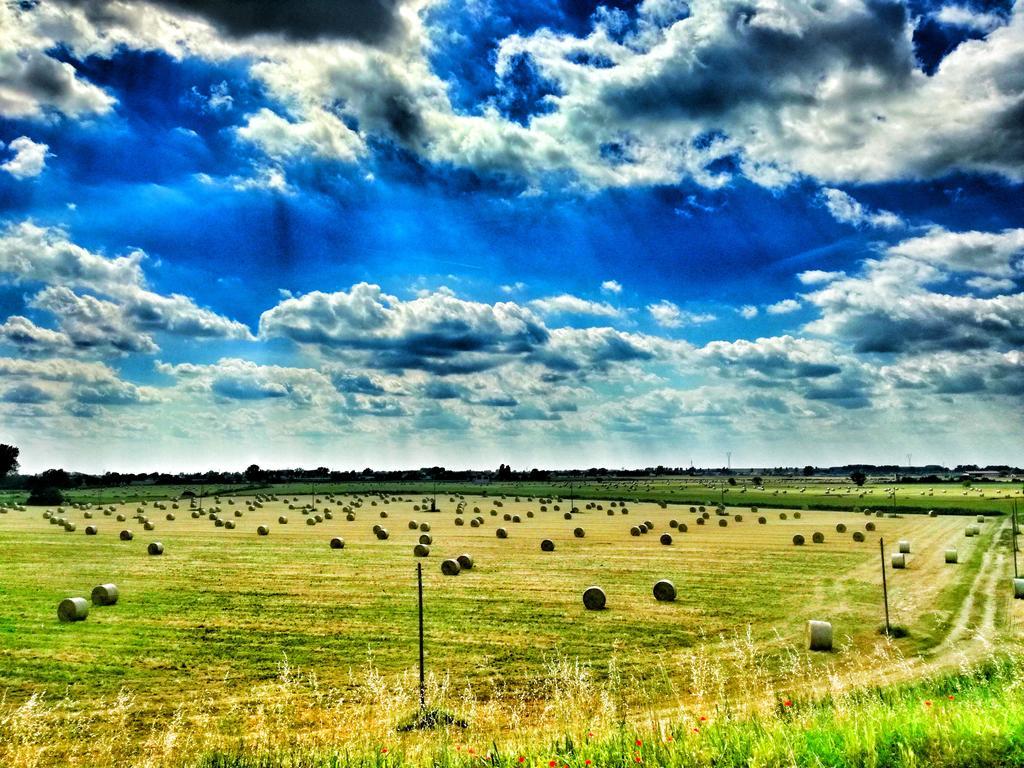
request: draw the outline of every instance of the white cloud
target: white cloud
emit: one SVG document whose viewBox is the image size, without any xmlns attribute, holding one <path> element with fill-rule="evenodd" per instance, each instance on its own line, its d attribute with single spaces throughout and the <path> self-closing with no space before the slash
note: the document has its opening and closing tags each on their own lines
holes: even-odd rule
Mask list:
<svg viewBox="0 0 1024 768">
<path fill-rule="evenodd" d="M 833 217 L 838 221 L 851 224 L 857 227 L 867 226 L 885 229 L 899 228 L 905 224 L 901 218 L 892 212 L 883 210 L 873 212 L 851 196 L 841 190 L 830 188 L 824 188 L 820 194 L 820 198 Z"/>
<path fill-rule="evenodd" d="M 1024 228 L 1004 230 L 1000 232 L 984 232 L 978 231 L 952 232 L 936 226 L 925 235 L 902 241 L 889 249 L 889 255 L 914 259 L 939 268 L 962 272 L 973 272 L 999 278 L 1011 277 L 1024 271 Z"/>
<path fill-rule="evenodd" d="M 1016 286 L 1014 280 L 1007 278 L 995 278 L 984 275 L 968 278 L 965 284 L 983 293 L 995 293 L 1000 292 L 1005 293 L 1013 290 Z"/>
<path fill-rule="evenodd" d="M 802 307 L 799 301 L 792 299 L 785 299 L 770 305 L 766 306 L 766 313 L 773 315 L 777 315 L 788 314 L 799 310 Z"/>
<path fill-rule="evenodd" d="M 816 285 L 831 282 L 845 276 L 845 272 L 838 271 L 808 270 L 800 273 L 797 276 L 801 283 L 805 285 Z"/>
<path fill-rule="evenodd" d="M 622 291 L 622 286 L 617 280 L 607 280 L 601 283 L 601 291 L 606 294 L 611 295 L 619 295 Z"/>
<path fill-rule="evenodd" d="M 45 167 L 49 146 L 43 143 L 37 143 L 24 135 L 11 141 L 8 147 L 15 155 L 0 165 L 0 169 L 19 179 L 31 178 L 40 175 Z"/>
<path fill-rule="evenodd" d="M 623 314 L 621 310 L 605 302 L 597 302 L 584 299 L 568 294 L 555 295 L 530 301 L 530 306 L 537 311 L 544 315 L 567 314 L 588 315 L 602 317 L 619 317 Z"/>
<path fill-rule="evenodd" d="M 996 13 L 975 11 L 965 6 L 953 5 L 944 6 L 935 14 L 935 18 L 943 24 L 970 29 L 986 33 L 990 32 L 1006 23 L 1006 18 Z"/>
<path fill-rule="evenodd" d="M 742 317 L 749 320 L 757 317 L 759 313 L 758 307 L 751 305 L 745 305 L 737 310 Z"/>
<path fill-rule="evenodd" d="M 664 328 L 678 328 L 684 325 L 696 325 L 710 322 L 716 319 L 715 315 L 708 313 L 695 313 L 683 310 L 674 303 L 667 300 L 662 300 L 658 302 L 648 305 L 647 309 L 656 323 Z"/>
<path fill-rule="evenodd" d="M 301 122 L 290 122 L 267 108 L 263 108 L 257 112 L 248 116 L 246 124 L 237 129 L 238 135 L 243 139 L 257 144 L 268 156 L 279 160 L 310 156 L 350 163 L 355 162 L 364 151 L 362 139 L 334 115 L 324 110 L 316 109 L 307 110 Z"/>
</svg>

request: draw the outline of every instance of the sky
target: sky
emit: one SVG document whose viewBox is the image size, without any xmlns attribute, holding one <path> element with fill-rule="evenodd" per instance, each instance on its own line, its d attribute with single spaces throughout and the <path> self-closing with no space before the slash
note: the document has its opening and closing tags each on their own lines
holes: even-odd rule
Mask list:
<svg viewBox="0 0 1024 768">
<path fill-rule="evenodd" d="M 261 467 L 412 468 L 723 466 L 762 467 L 857 463 L 1024 464 L 1024 2 L 938 2 L 879 0 L 611 0 L 300 0 L 0 0 L 0 441 L 20 446 L 23 470 L 172 471 Z"/>
</svg>

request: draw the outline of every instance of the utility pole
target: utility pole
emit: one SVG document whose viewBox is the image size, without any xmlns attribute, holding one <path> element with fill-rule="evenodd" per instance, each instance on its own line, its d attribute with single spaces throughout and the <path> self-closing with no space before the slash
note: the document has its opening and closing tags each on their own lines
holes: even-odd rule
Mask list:
<svg viewBox="0 0 1024 768">
<path fill-rule="evenodd" d="M 424 639 L 423 585 L 422 578 L 422 564 L 418 562 L 417 567 L 418 593 L 419 646 L 419 692 L 420 706 L 421 714 L 425 709 L 425 664 Z"/>
<path fill-rule="evenodd" d="M 727 470 L 731 471 L 731 458 L 732 452 L 728 450 L 727 455 Z"/>
<path fill-rule="evenodd" d="M 880 538 L 879 542 L 880 546 L 881 559 L 882 577 L 883 595 L 885 611 L 885 633 L 888 637 L 891 632 L 888 601 L 887 588 L 885 558 L 884 539 Z"/>
<path fill-rule="evenodd" d="M 1011 543 L 1013 551 L 1014 579 L 1019 579 L 1017 557 L 1017 536 L 1018 532 L 1017 517 L 1017 504 L 1014 499 L 1012 515 Z"/>
</svg>

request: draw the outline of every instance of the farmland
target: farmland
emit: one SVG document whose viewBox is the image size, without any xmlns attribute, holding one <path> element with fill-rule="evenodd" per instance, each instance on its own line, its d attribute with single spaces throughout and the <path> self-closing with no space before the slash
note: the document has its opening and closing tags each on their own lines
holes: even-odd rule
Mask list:
<svg viewBox="0 0 1024 768">
<path fill-rule="evenodd" d="M 287 742 L 310 748 L 342 743 L 358 748 L 390 740 L 416 754 L 446 737 L 396 736 L 395 727 L 416 708 L 415 564 L 423 563 L 429 700 L 470 721 L 466 737 L 482 743 L 517 735 L 602 730 L 625 721 L 646 723 L 698 711 L 764 712 L 788 697 L 811 701 L 881 683 L 901 684 L 987 660 L 1014 635 L 1021 615 L 1012 598 L 1008 518 L 991 514 L 976 537 L 964 537 L 966 518 L 954 514 L 881 516 L 849 511 L 733 506 L 699 526 L 689 504 L 611 503 L 617 489 L 632 499 L 658 493 L 713 495 L 707 486 L 667 489 L 652 487 L 572 487 L 578 499 L 605 491 L 605 501 L 577 501 L 578 513 L 565 520 L 569 500 L 531 498 L 532 486 L 459 498 L 455 488 L 439 488 L 434 513 L 421 485 L 394 496 L 318 487 L 314 514 L 309 489 L 278 487 L 256 508 L 242 494 L 205 498 L 203 515 L 192 517 L 187 499 L 155 509 L 155 495 L 105 510 L 63 509 L 78 526 L 72 534 L 44 520 L 42 507 L 0 515 L 0 547 L 5 554 L 0 664 L 7 713 L 32 713 L 38 734 L 61 734 L 41 748 L 29 737 L 18 748 L 43 764 L 62 765 L 83 748 L 67 735 L 79 731 L 108 735 L 86 749 L 159 752 L 170 766 L 183 757 L 180 748 L 152 741 L 168 727 L 193 752 Z M 907 637 L 883 637 L 878 540 L 912 542 L 907 569 L 887 572 L 891 618 Z M 86 622 L 58 624 L 56 603 L 105 582 L 116 582 L 123 597 L 115 607 L 93 607 Z M 802 636 L 807 619 L 833 622 L 835 652 L 808 653 Z M 956 506 L 1005 507 L 1013 489 L 964 496 L 956 485 Z M 586 612 L 579 597 L 589 585 L 600 585 L 609 597 L 606 611 Z M 476 565 L 453 578 L 441 575 L 441 559 L 471 553 Z M 655 580 L 672 579 L 680 597 L 661 604 L 650 595 Z M 430 525 L 430 557 L 412 556 L 421 532 L 410 520 Z M 897 494 L 899 507 L 934 499 L 920 490 Z M 208 515 L 214 505 L 236 528 L 217 527 Z M 94 493 L 96 503 L 134 492 L 118 489 Z M 306 520 L 327 508 L 333 517 L 311 526 Z M 155 529 L 147 532 L 133 516 L 141 509 Z M 653 531 L 635 537 L 630 528 L 651 521 Z M 145 554 L 152 541 L 164 543 L 163 556 Z M 959 563 L 945 564 L 942 553 L 956 547 Z M 389 529 L 386 541 L 373 534 L 375 523 Z M 545 537 L 555 542 L 555 552 L 540 551 Z M 96 536 L 82 535 L 86 522 L 98 526 Z M 135 532 L 132 542 L 118 539 L 124 527 Z M 329 548 L 332 537 L 344 538 L 344 549 Z M 814 532 L 824 533 L 824 544 L 810 543 Z"/>
</svg>

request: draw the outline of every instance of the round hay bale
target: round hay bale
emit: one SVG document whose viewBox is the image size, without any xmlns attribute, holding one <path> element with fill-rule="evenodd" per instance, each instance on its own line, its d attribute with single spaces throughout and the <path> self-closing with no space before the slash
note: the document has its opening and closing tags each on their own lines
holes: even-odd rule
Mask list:
<svg viewBox="0 0 1024 768">
<path fill-rule="evenodd" d="M 671 545 L 673 540 L 671 535 L 667 533 L 663 533 L 660 537 L 660 543 L 667 546 Z"/>
<path fill-rule="evenodd" d="M 152 556 L 158 556 L 164 554 L 164 545 L 160 542 L 152 542 L 148 545 L 147 550 L 148 554 Z"/>
<path fill-rule="evenodd" d="M 378 540 L 387 540 L 389 537 L 389 533 L 385 528 L 380 528 L 376 533 Z"/>
<path fill-rule="evenodd" d="M 653 530 L 654 526 L 653 522 L 649 521 L 650 520 L 646 520 L 642 522 L 647 528 L 649 530 Z"/>
<path fill-rule="evenodd" d="M 958 563 L 958 551 L 955 549 L 945 549 L 945 563 L 950 564 L 954 564 Z"/>
<path fill-rule="evenodd" d="M 513 515 L 511 519 L 511 522 L 515 524 L 517 523 L 521 523 L 521 517 L 518 515 Z"/>
<path fill-rule="evenodd" d="M 766 517 L 763 516 L 759 516 L 761 517 L 758 517 L 758 524 L 762 525 L 766 525 L 767 521 Z"/>
<path fill-rule="evenodd" d="M 502 515 L 502 519 L 507 522 L 511 522 L 512 520 L 512 515 L 509 513 L 505 513 Z"/>
<path fill-rule="evenodd" d="M 226 530 L 232 530 L 236 529 L 236 522 L 233 520 L 228 520 L 223 523 Z"/>
<path fill-rule="evenodd" d="M 812 533 L 812 542 L 818 544 L 824 543 L 825 537 L 823 533 L 819 532 Z"/>
<path fill-rule="evenodd" d="M 555 544 L 552 540 L 548 539 L 543 539 L 540 545 L 542 552 L 551 552 L 555 551 Z"/>
<path fill-rule="evenodd" d="M 351 522 L 355 521 L 356 519 L 355 514 L 351 512 L 350 512 L 346 514 L 346 521 Z"/>
<path fill-rule="evenodd" d="M 723 518 L 719 520 L 719 527 L 727 527 L 728 525 L 728 520 L 724 518 Z"/>
<path fill-rule="evenodd" d="M 675 529 L 676 527 L 677 529 L 679 524 L 677 520 L 673 519 L 669 521 L 669 527 Z"/>
<path fill-rule="evenodd" d="M 428 545 L 428 546 L 432 544 L 432 536 L 429 534 L 421 534 L 418 539 L 419 543 L 424 545 Z"/>
<path fill-rule="evenodd" d="M 167 521 L 173 521 L 177 518 L 176 517 L 173 513 L 168 513 L 165 517 Z"/>
<path fill-rule="evenodd" d="M 88 603 L 84 598 L 78 597 L 64 599 L 59 603 L 57 613 L 59 621 L 64 622 L 84 621 L 88 615 L 89 609 Z"/>
<path fill-rule="evenodd" d="M 809 620 L 806 625 L 806 637 L 808 650 L 813 651 L 827 652 L 832 650 L 833 646 L 833 629 L 831 623 L 823 621 Z"/>
<path fill-rule="evenodd" d="M 93 513 L 88 511 L 83 514 L 84 519 L 92 519 L 93 517 Z M 979 517 L 979 522 L 983 522 L 983 519 Z"/>
<path fill-rule="evenodd" d="M 805 539 L 803 535 L 795 534 L 792 539 L 793 544 L 797 546 L 801 546 L 805 544 Z"/>
<path fill-rule="evenodd" d="M 697 525 L 703 526 L 707 523 L 703 517 L 698 517 L 696 520 Z"/>
<path fill-rule="evenodd" d="M 688 530 L 687 524 L 681 523 L 678 526 L 677 531 L 680 533 L 686 533 Z"/>
<path fill-rule="evenodd" d="M 884 517 L 884 511 L 880 510 L 875 513 L 876 518 L 880 518 Z"/>
<path fill-rule="evenodd" d="M 119 591 L 117 586 L 112 583 L 98 585 L 91 590 L 91 601 L 94 605 L 103 606 L 108 606 L 116 604 L 119 598 Z"/>
<path fill-rule="evenodd" d="M 234 510 L 234 515 L 236 518 L 240 518 L 244 515 L 243 514 L 242 510 L 238 509 Z M 169 515 L 167 519 L 173 519 L 173 517 Z"/>
<path fill-rule="evenodd" d="M 470 523 L 471 527 L 475 528 L 480 526 L 481 522 L 479 518 L 473 518 Z"/>
<path fill-rule="evenodd" d="M 89 536 L 93 536 L 97 535 L 98 531 L 97 527 L 94 525 L 88 525 L 84 530 L 85 535 Z"/>
<path fill-rule="evenodd" d="M 606 605 L 606 596 L 604 591 L 600 587 L 592 586 L 586 589 L 583 593 L 583 604 L 587 610 L 603 610 Z"/>
<path fill-rule="evenodd" d="M 801 519 L 802 516 L 800 512 L 794 512 L 793 515 L 794 519 Z"/>
<path fill-rule="evenodd" d="M 982 515 L 977 515 L 976 518 L 976 522 L 980 524 L 984 523 L 986 518 Z"/>
<path fill-rule="evenodd" d="M 668 580 L 662 579 L 655 583 L 653 589 L 653 595 L 657 601 L 674 601 L 677 596 L 677 590 L 672 582 Z"/>
<path fill-rule="evenodd" d="M 382 510 L 380 513 L 380 518 L 384 519 L 388 518 L 388 512 Z"/>
<path fill-rule="evenodd" d="M 909 554 L 911 551 L 911 546 L 909 540 L 900 540 L 898 543 L 898 552 L 904 554 Z"/>
<path fill-rule="evenodd" d="M 893 569 L 904 569 L 906 566 L 906 555 L 903 553 L 893 553 L 891 556 L 891 565 Z"/>
<path fill-rule="evenodd" d="M 847 526 L 843 523 L 838 523 L 835 528 L 836 532 L 839 533 L 845 533 L 847 529 Z"/>
<path fill-rule="evenodd" d="M 500 527 L 496 529 L 496 534 L 497 538 L 502 539 L 507 539 L 508 533 L 506 529 Z"/>
<path fill-rule="evenodd" d="M 132 531 L 125 529 L 120 532 L 119 537 L 121 541 L 131 541 L 134 537 Z"/>
<path fill-rule="evenodd" d="M 317 520 L 312 517 L 308 517 L 310 518 L 306 518 L 306 524 L 309 526 L 313 526 L 317 524 Z"/>
<path fill-rule="evenodd" d="M 193 519 L 197 519 L 201 516 L 199 511 L 197 510 L 191 512 L 191 518 Z M 123 517 L 123 515 L 119 515 L 118 517 L 119 519 Z"/>
<path fill-rule="evenodd" d="M 427 557 L 430 553 L 430 548 L 426 545 L 421 543 L 414 546 L 413 552 L 414 556 L 419 557 Z"/>
<path fill-rule="evenodd" d="M 278 523 L 282 525 L 284 525 L 288 523 L 288 519 L 286 515 L 282 515 L 278 517 Z"/>
<path fill-rule="evenodd" d="M 858 542 L 865 542 L 865 536 L 863 532 L 859 531 L 855 531 L 852 536 L 853 541 Z"/>
<path fill-rule="evenodd" d="M 869 531 L 875 531 L 876 529 L 876 524 L 873 522 L 868 521 L 865 525 L 865 530 Z"/>
<path fill-rule="evenodd" d="M 787 514 L 785 513 L 780 513 L 779 515 L 779 519 L 782 520 L 786 520 L 787 518 Z"/>
<path fill-rule="evenodd" d="M 644 523 L 640 523 L 637 527 L 639 530 L 641 534 L 645 534 L 649 531 Z"/>
<path fill-rule="evenodd" d="M 1024 599 L 1024 579 L 1020 578 L 1013 578 L 1013 590 L 1015 599 Z"/>
<path fill-rule="evenodd" d="M 259 525 L 257 529 L 257 533 L 261 536 L 265 536 L 269 535 L 270 530 L 268 526 L 264 525 Z"/>
<path fill-rule="evenodd" d="M 224 527 L 225 523 L 226 522 L 222 519 L 218 517 L 214 522 L 215 523 L 215 527 Z"/>
<path fill-rule="evenodd" d="M 571 512 L 568 512 L 564 513 L 563 518 L 566 520 L 571 520 L 573 519 L 572 514 Z"/>
<path fill-rule="evenodd" d="M 449 558 L 442 561 L 441 566 L 441 571 L 443 575 L 450 576 L 458 576 L 461 570 L 461 566 L 458 560 Z"/>
<path fill-rule="evenodd" d="M 474 562 L 472 556 L 466 553 L 464 553 L 459 555 L 456 559 L 459 565 L 462 570 L 471 570 L 474 566 Z"/>
<path fill-rule="evenodd" d="M 128 519 L 127 518 L 125 514 L 118 514 L 115 519 L 119 522 L 124 522 Z"/>
<path fill-rule="evenodd" d="M 76 524 L 70 521 L 66 521 L 63 526 L 66 532 L 74 532 L 76 529 Z"/>
<path fill-rule="evenodd" d="M 432 529 L 431 528 L 429 523 L 423 522 L 425 523 L 421 523 L 419 527 L 420 531 L 424 532 L 428 532 Z"/>
<path fill-rule="evenodd" d="M 527 518 L 533 518 L 535 517 L 535 513 L 531 510 L 526 513 Z"/>
<path fill-rule="evenodd" d="M 462 526 L 466 523 L 465 522 L 464 518 L 459 517 L 454 520 L 456 526 Z"/>
<path fill-rule="evenodd" d="M 573 532 L 576 538 L 585 538 L 585 530 L 581 527 L 576 527 Z"/>
<path fill-rule="evenodd" d="M 743 516 L 741 514 L 738 514 L 734 515 L 734 521 L 740 524 L 743 520 Z"/>
<path fill-rule="evenodd" d="M 419 525 L 419 523 L 415 520 L 410 520 L 408 526 L 410 530 L 414 530 L 418 529 Z"/>
</svg>

